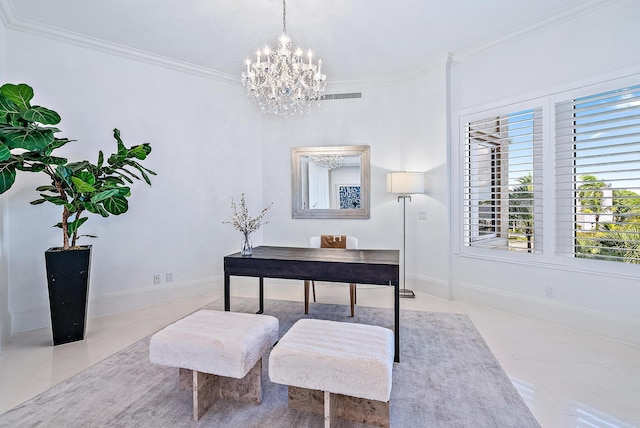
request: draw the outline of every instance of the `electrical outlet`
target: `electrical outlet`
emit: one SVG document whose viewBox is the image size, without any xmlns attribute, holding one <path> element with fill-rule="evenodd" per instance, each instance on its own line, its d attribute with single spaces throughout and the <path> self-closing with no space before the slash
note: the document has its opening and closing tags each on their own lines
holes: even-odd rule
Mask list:
<svg viewBox="0 0 640 428">
<path fill-rule="evenodd" d="M 165 274 L 166 282 L 172 282 L 173 280 L 173 274 L 169 272 Z"/>
<path fill-rule="evenodd" d="M 153 277 L 153 283 L 156 284 L 160 284 L 161 282 L 161 278 L 160 274 L 155 274 Z"/>
<path fill-rule="evenodd" d="M 550 286 L 547 286 L 545 290 L 545 294 L 547 298 L 548 297 L 553 298 L 555 294 L 555 292 L 554 287 Z"/>
</svg>

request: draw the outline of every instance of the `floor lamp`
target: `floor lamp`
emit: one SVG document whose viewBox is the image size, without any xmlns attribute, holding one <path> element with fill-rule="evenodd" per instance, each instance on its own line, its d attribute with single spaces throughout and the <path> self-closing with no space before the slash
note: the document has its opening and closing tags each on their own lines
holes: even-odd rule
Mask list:
<svg viewBox="0 0 640 428">
<path fill-rule="evenodd" d="M 409 298 L 415 298 L 415 293 L 411 290 L 406 288 L 406 203 L 407 197 L 411 202 L 411 194 L 424 193 L 424 172 L 409 172 L 404 171 L 400 172 L 388 172 L 386 177 L 387 183 L 387 193 L 401 194 L 397 197 L 398 202 L 403 199 L 403 286 L 400 292 L 400 297 Z"/>
</svg>

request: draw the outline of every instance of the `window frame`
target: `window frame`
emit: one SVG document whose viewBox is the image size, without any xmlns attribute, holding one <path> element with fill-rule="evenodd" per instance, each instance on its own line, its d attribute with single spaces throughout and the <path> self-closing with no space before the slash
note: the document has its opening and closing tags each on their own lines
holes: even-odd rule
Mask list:
<svg viewBox="0 0 640 428">
<path fill-rule="evenodd" d="M 455 252 L 460 254 L 477 255 L 485 254 L 489 258 L 509 258 L 517 259 L 521 257 L 540 256 L 544 251 L 544 241 L 542 235 L 539 235 L 538 228 L 534 227 L 535 240 L 539 241 L 538 247 L 532 251 L 516 251 L 508 249 L 508 244 L 503 248 L 489 248 L 504 245 L 508 237 L 501 236 L 498 230 L 499 225 L 494 224 L 494 235 L 480 238 L 479 233 L 475 229 L 476 224 L 471 211 L 467 219 L 467 207 L 465 194 L 469 180 L 467 174 L 470 167 L 466 166 L 465 153 L 468 147 L 466 136 L 468 124 L 478 121 L 488 121 L 492 118 L 496 117 L 496 123 L 513 115 L 531 110 L 533 115 L 540 114 L 543 120 L 545 114 L 541 98 L 522 102 L 509 104 L 497 107 L 491 106 L 485 109 L 479 109 L 469 113 L 463 112 L 459 115 L 458 142 L 455 146 L 455 155 L 458 161 L 454 168 L 459 185 L 455 187 L 461 190 L 456 202 L 457 223 L 453 228 L 456 241 L 453 247 Z M 510 205 L 507 201 L 505 208 L 493 215 L 506 224 L 505 231 L 509 228 Z M 503 144 L 496 144 L 500 149 L 501 155 L 507 158 L 500 161 L 500 174 L 504 174 L 504 170 L 509 168 L 508 152 L 504 155 Z M 545 185 L 533 166 L 535 177 L 536 195 L 542 196 L 541 187 Z M 535 204 L 537 223 L 543 224 L 543 211 L 539 207 L 544 201 Z M 492 182 L 492 193 L 496 193 L 496 187 L 509 187 L 509 178 L 507 173 L 506 180 L 497 184 Z M 539 158 L 538 162 L 543 163 L 543 153 L 536 154 L 532 147 L 532 161 L 535 165 L 535 155 Z M 473 242 L 483 242 L 487 245 L 473 245 Z M 544 139 L 545 130 L 543 126 L 541 138 Z M 505 193 L 504 189 L 500 189 L 497 193 L 501 194 Z M 495 170 L 491 170 L 491 175 L 496 174 Z M 469 244 L 464 243 L 469 238 Z M 473 203 L 469 209 L 473 210 Z M 500 140 L 505 140 L 501 135 Z M 543 121 L 539 125 L 544 126 Z M 473 189 L 469 188 L 471 194 Z"/>
<path fill-rule="evenodd" d="M 560 252 L 558 245 L 567 245 L 560 242 L 575 239 L 575 226 L 568 229 L 559 230 L 562 223 L 557 219 L 572 219 L 571 224 L 575 224 L 578 213 L 569 206 L 565 207 L 554 205 L 555 218 L 554 225 L 555 233 L 558 244 L 554 246 L 554 254 L 557 258 L 565 260 L 568 265 L 593 269 L 596 265 L 598 271 L 613 272 L 624 275 L 640 276 L 640 266 L 620 261 L 601 260 L 596 258 L 582 257 L 570 256 Z M 553 150 L 556 151 L 555 113 L 555 105 L 577 99 L 593 96 L 627 87 L 640 85 L 640 73 L 589 85 L 574 89 L 561 92 L 550 96 L 550 102 L 554 107 L 554 117 Z M 561 182 L 554 177 L 554 182 L 557 186 L 557 191 L 569 192 L 575 190 L 571 187 L 575 182 Z M 569 165 L 555 165 L 559 169 L 568 169 Z"/>
<path fill-rule="evenodd" d="M 555 104 L 560 102 L 640 84 L 640 67 L 622 75 L 616 74 L 587 80 L 568 86 L 541 91 L 537 94 L 501 101 L 496 101 L 475 107 L 461 110 L 456 114 L 457 122 L 453 121 L 450 174 L 452 186 L 451 211 L 452 250 L 454 256 L 473 258 L 579 272 L 585 272 L 623 278 L 640 279 L 640 266 L 622 262 L 563 256 L 556 254 L 556 218 L 557 214 L 555 198 L 556 186 L 556 159 Z M 465 170 L 463 149 L 465 136 L 464 131 L 466 123 L 493 115 L 507 114 L 535 107 L 542 107 L 542 171 L 544 179 L 541 187 L 543 202 L 543 253 L 524 253 L 508 251 L 498 251 L 491 249 L 464 245 L 464 200 Z"/>
</svg>

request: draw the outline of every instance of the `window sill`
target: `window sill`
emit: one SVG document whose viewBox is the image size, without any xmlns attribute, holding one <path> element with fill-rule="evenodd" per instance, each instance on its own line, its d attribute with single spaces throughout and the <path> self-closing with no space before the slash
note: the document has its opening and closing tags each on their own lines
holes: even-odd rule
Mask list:
<svg viewBox="0 0 640 428">
<path fill-rule="evenodd" d="M 525 254 L 506 251 L 483 249 L 465 247 L 461 250 L 453 254 L 454 257 L 466 258 L 534 267 L 544 269 L 550 269 L 562 271 L 580 273 L 603 276 L 614 278 L 640 280 L 640 265 L 634 265 L 626 263 L 610 262 L 605 261 L 573 258 L 553 255 L 551 256 L 540 254 Z"/>
</svg>

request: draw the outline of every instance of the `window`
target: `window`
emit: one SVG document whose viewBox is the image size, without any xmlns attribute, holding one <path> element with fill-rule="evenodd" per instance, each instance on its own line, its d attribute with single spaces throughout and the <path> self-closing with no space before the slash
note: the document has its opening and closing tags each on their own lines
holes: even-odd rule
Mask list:
<svg viewBox="0 0 640 428">
<path fill-rule="evenodd" d="M 556 252 L 564 256 L 640 264 L 640 85 L 556 103 Z"/>
<path fill-rule="evenodd" d="M 465 246 L 489 248 L 529 253 L 542 252 L 542 213 L 541 182 L 542 142 L 541 109 L 537 108 L 500 115 L 485 115 L 479 120 L 464 121 L 464 207 L 463 242 Z"/>
</svg>

